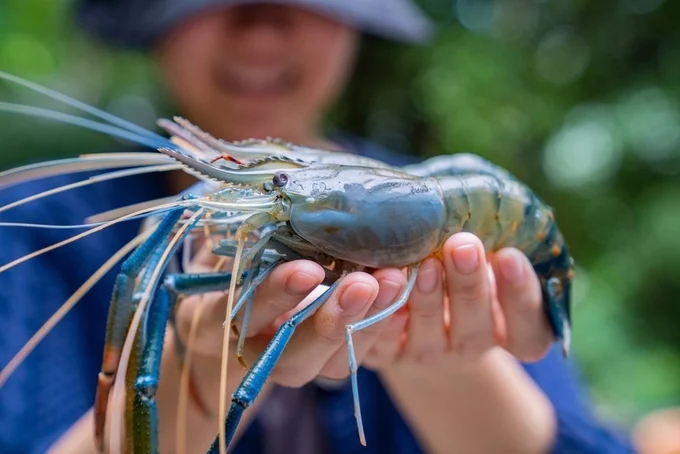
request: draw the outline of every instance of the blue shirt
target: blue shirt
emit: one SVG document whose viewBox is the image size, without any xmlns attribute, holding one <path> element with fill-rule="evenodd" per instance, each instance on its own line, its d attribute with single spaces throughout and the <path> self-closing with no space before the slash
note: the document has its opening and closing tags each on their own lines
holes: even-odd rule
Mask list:
<svg viewBox="0 0 680 454">
<path fill-rule="evenodd" d="M 101 361 L 107 313 L 117 267 L 113 268 L 59 324 L 15 372 L 0 390 L 0 453 L 41 454 L 92 406 Z M 0 365 L 4 366 L 47 319 L 102 263 L 136 234 L 140 226 L 140 221 L 127 221 L 26 262 L 0 275 Z M 316 423 L 322 425 L 326 452 L 371 454 L 378 453 L 413 454 L 423 452 L 375 374 L 362 368 L 359 374 L 362 409 L 368 442 L 364 449 L 359 443 L 352 407 L 350 386 L 328 391 L 311 383 L 299 391 L 313 397 Z M 556 347 L 541 362 L 522 366 L 554 404 L 558 418 L 558 436 L 553 453 L 616 453 L 633 452 L 628 440 L 594 419 L 587 396 L 571 363 L 562 359 Z M 168 195 L 164 175 L 150 174 L 104 182 L 55 195 L 0 214 L 1 221 L 59 224 L 80 224 L 88 216 L 114 208 Z M 67 230 L 0 227 L 0 265 L 64 239 L 82 230 Z M 90 174 L 75 174 L 25 184 L 0 191 L 0 206 L 54 187 L 82 179 Z M 412 158 L 393 154 L 365 142 L 353 139 L 340 141 L 358 153 L 399 165 L 412 162 Z M 265 440 L 261 420 L 256 419 L 238 443 L 236 453 L 265 453 Z"/>
</svg>

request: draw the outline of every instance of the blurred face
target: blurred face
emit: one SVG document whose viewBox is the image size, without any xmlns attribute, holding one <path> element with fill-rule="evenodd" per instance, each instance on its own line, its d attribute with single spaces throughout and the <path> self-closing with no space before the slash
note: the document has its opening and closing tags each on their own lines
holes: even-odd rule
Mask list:
<svg viewBox="0 0 680 454">
<path fill-rule="evenodd" d="M 351 71 L 359 35 L 349 27 L 302 9 L 277 5 L 249 5 L 209 11 L 189 19 L 160 42 L 157 49 L 158 60 L 163 76 L 182 112 L 188 119 L 218 137 L 228 140 L 239 140 L 249 138 L 279 137 L 293 142 L 314 146 L 317 125 L 342 88 Z"/>
</svg>

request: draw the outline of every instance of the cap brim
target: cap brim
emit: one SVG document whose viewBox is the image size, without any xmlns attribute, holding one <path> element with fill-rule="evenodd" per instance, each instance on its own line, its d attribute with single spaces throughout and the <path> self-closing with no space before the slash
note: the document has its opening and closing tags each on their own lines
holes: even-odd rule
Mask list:
<svg viewBox="0 0 680 454">
<path fill-rule="evenodd" d="M 424 44 L 431 39 L 435 31 L 434 25 L 415 4 L 408 0 L 364 0 L 358 1 L 336 0 L 189 0 L 168 2 L 158 1 L 151 3 L 134 1 L 100 2 L 82 0 L 76 4 L 75 17 L 78 24 L 88 32 L 117 47 L 142 49 L 150 47 L 157 40 L 189 17 L 203 12 L 208 9 L 262 3 L 284 4 L 309 9 L 332 19 L 343 22 L 361 31 L 387 39 L 409 44 Z"/>
</svg>

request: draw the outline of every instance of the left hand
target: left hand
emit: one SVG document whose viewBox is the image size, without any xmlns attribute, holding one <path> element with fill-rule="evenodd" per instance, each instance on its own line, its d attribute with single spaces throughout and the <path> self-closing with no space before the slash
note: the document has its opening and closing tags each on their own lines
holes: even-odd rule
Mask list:
<svg viewBox="0 0 680 454">
<path fill-rule="evenodd" d="M 474 364 L 490 350 L 501 347 L 523 362 L 538 361 L 546 355 L 554 339 L 542 307 L 542 294 L 539 281 L 527 257 L 517 249 L 509 248 L 498 251 L 487 261 L 482 243 L 475 235 L 460 232 L 448 239 L 442 249 L 443 263 L 434 258 L 429 258 L 422 265 L 406 310 L 395 313 L 381 331 L 379 339 L 374 343 L 364 363 L 369 369 L 380 370 L 394 365 L 455 364 Z M 407 279 L 401 271 L 394 269 L 383 269 L 373 274 L 378 281 L 386 279 L 400 284 L 404 288 Z"/>
</svg>

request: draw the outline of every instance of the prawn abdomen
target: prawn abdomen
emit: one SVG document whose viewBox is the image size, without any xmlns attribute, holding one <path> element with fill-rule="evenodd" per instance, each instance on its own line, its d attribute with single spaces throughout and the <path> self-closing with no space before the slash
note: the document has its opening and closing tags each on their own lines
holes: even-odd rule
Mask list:
<svg viewBox="0 0 680 454">
<path fill-rule="evenodd" d="M 514 180 L 506 180 L 487 175 L 472 175 L 438 178 L 442 191 L 447 214 L 446 224 L 442 234 L 442 242 L 455 233 L 463 231 L 473 233 L 482 240 L 486 251 L 491 252 L 504 247 L 516 247 L 529 255 L 542 243 L 554 218 L 551 210 L 535 197 L 527 187 Z"/>
</svg>

